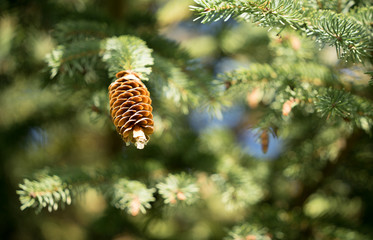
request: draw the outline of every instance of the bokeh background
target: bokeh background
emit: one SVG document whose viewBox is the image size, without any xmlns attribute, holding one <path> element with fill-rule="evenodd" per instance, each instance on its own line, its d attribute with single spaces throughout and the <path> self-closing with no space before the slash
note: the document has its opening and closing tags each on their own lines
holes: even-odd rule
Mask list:
<svg viewBox="0 0 373 240">
<path fill-rule="evenodd" d="M 245 97 L 224 109 L 222 119 L 196 109 L 183 114 L 173 102 L 155 100 L 172 118 L 156 119 L 157 130 L 146 149 L 140 152 L 131 147 L 126 148 L 113 128 L 107 115 L 98 112 L 91 106 L 102 106 L 100 98 L 92 99 L 84 89 L 56 86 L 51 78 L 44 58 L 57 44 L 53 37 L 57 23 L 67 20 L 99 21 L 136 34 L 157 34 L 176 41 L 204 71 L 215 78 L 221 73 L 241 67 L 247 67 L 254 63 L 270 63 L 277 54 L 291 59 L 301 56 L 311 58 L 317 55 L 321 63 L 332 68 L 339 64 L 334 49 L 325 48 L 321 51 L 311 42 L 289 33 L 283 42 L 277 41 L 276 34 L 248 23 L 238 23 L 232 20 L 204 25 L 193 21 L 195 17 L 188 7 L 194 2 L 186 0 L 1 0 L 0 6 L 0 239 L 26 240 L 30 239 L 67 240 L 100 239 L 130 240 L 135 239 L 222 239 L 231 227 L 248 219 L 258 223 L 266 219 L 269 226 L 278 226 L 275 238 L 307 236 L 307 226 L 313 222 L 320 224 L 319 240 L 330 233 L 340 236 L 350 234 L 350 240 L 372 235 L 373 217 L 372 141 L 367 134 L 359 134 L 359 145 L 346 155 L 342 167 L 327 173 L 322 172 L 321 167 L 313 162 L 313 152 L 317 152 L 326 159 L 333 158 L 346 143 L 342 136 L 343 129 L 333 128 L 329 130 L 307 125 L 308 117 L 304 116 L 284 131 L 289 138 L 283 139 L 270 134 L 268 152 L 264 153 L 260 140 L 260 130 L 252 127 L 261 120 L 266 98 L 260 103 Z M 139 180 L 146 173 L 156 179 L 168 172 L 197 172 L 198 181 L 202 182 L 201 197 L 203 201 L 192 207 L 153 207 L 148 217 L 141 215 L 134 217 L 111 206 L 102 194 L 91 187 L 64 209 L 50 213 L 44 210 L 36 215 L 33 209 L 21 210 L 16 191 L 23 180 L 50 170 L 75 171 L 111 168 L 114 164 L 128 177 Z M 245 182 L 232 203 L 228 200 L 233 196 L 220 196 L 217 184 L 220 180 L 217 174 L 225 171 L 233 176 L 241 175 Z M 303 205 L 291 208 L 291 200 L 297 196 L 302 182 L 311 182 L 331 176 Z M 358 71 L 344 70 L 344 81 L 366 84 L 369 79 Z M 100 75 L 101 86 L 108 86 L 110 79 Z M 329 226 L 328 222 L 338 222 L 342 230 Z M 325 154 L 322 144 L 330 146 Z M 214 183 L 206 176 L 215 176 Z M 304 223 L 298 219 L 308 219 Z"/>
</svg>

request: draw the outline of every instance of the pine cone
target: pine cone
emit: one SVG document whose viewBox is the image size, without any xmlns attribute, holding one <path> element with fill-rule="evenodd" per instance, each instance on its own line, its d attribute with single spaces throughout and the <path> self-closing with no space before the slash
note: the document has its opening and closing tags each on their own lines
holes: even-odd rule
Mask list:
<svg viewBox="0 0 373 240">
<path fill-rule="evenodd" d="M 154 124 L 153 119 L 150 94 L 145 85 L 141 81 L 139 74 L 131 71 L 121 71 L 116 74 L 117 78 L 109 87 L 110 112 L 112 120 L 118 132 L 126 143 L 128 146 L 132 141 L 138 149 L 143 149 L 145 144 L 149 141 L 149 135 L 153 133 L 154 129 L 153 124 Z"/>
</svg>

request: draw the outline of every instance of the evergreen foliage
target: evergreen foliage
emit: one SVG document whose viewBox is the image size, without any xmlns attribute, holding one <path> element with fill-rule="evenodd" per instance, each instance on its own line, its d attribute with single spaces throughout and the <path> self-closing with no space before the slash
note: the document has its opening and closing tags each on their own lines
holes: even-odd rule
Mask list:
<svg viewBox="0 0 373 240">
<path fill-rule="evenodd" d="M 34 239 L 49 239 L 58 235 L 58 239 L 241 239 L 249 240 L 292 239 L 372 239 L 373 209 L 372 148 L 373 107 L 372 90 L 373 8 L 369 1 L 327 0 L 302 1 L 276 0 L 209 0 L 105 1 L 88 0 L 75 3 L 62 0 L 45 3 L 34 1 L 25 5 L 8 1 L 1 3 L 0 20 L 0 94 L 0 143 L 2 147 L 0 154 L 4 167 L 1 173 L 1 188 L 7 193 L 0 206 L 15 205 L 13 197 L 15 190 L 20 201 L 13 209 L 0 209 L 11 220 L 3 225 L 14 231 L 1 231 L 0 239 L 19 239 L 34 232 L 43 232 Z M 144 151 L 126 146 L 117 135 L 110 119 L 107 89 L 117 72 L 131 70 L 141 75 L 152 99 L 155 132 Z M 183 32 L 181 43 L 168 39 L 174 30 Z M 36 9 L 41 12 L 38 19 L 29 14 Z M 64 227 L 72 225 L 73 232 L 66 235 Z M 36 221 L 26 222 L 24 215 Z"/>
<path fill-rule="evenodd" d="M 156 199 L 153 197 L 154 189 L 147 189 L 145 185 L 137 181 L 129 181 L 125 179 L 120 179 L 114 186 L 113 191 L 112 189 L 113 198 L 112 202 L 115 207 L 123 210 L 125 209 L 135 217 L 141 210 L 141 213 L 146 213 L 145 208 L 150 208 L 151 206 L 149 202 L 153 201 Z"/>
<path fill-rule="evenodd" d="M 367 56 L 369 57 L 372 50 L 372 39 L 367 30 L 367 25 L 352 18 L 345 14 L 341 14 L 337 12 L 329 10 L 330 8 L 320 3 L 322 7 L 318 9 L 307 8 L 307 1 L 276 0 L 248 1 L 225 1 L 213 0 L 207 1 L 201 0 L 196 2 L 198 6 L 193 6 L 192 9 L 201 15 L 194 20 L 202 19 L 202 23 L 205 23 L 222 19 L 226 21 L 233 17 L 241 20 L 254 22 L 263 27 L 275 27 L 281 29 L 280 32 L 288 26 L 303 33 L 308 36 L 315 38 L 320 45 L 330 45 L 336 47 L 338 56 L 354 62 L 361 61 L 361 57 Z M 360 11 L 370 15 L 373 10 L 371 7 Z"/>
<path fill-rule="evenodd" d="M 26 179 L 23 184 L 20 184 L 20 188 L 23 189 L 16 192 L 20 195 L 20 200 L 22 204 L 21 211 L 29 207 L 35 207 L 39 212 L 42 208 L 47 207 L 49 212 L 53 210 L 57 210 L 60 202 L 63 204 L 65 203 L 69 205 L 71 202 L 71 195 L 68 186 L 62 183 L 60 178 L 57 176 L 41 176 L 39 181 L 30 181 Z"/>
<path fill-rule="evenodd" d="M 180 202 L 184 202 L 187 204 L 191 204 L 198 199 L 198 194 L 199 190 L 195 183 L 195 180 L 183 173 L 178 175 L 171 175 L 167 176 L 164 182 L 157 184 L 157 187 L 161 196 L 166 200 L 163 201 L 167 204 L 174 204 L 179 201 Z"/>
<path fill-rule="evenodd" d="M 109 75 L 113 76 L 124 69 L 133 71 L 138 73 L 149 74 L 151 71 L 151 69 L 144 66 L 153 65 L 153 59 L 151 56 L 151 50 L 145 46 L 145 42 L 135 37 L 127 36 L 122 36 L 118 38 L 111 38 L 106 41 L 104 50 L 103 59 L 107 63 L 109 71 Z"/>
</svg>

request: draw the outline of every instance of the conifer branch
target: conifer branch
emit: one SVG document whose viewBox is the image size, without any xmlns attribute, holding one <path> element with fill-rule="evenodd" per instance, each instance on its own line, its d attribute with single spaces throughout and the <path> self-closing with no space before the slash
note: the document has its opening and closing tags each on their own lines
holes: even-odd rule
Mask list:
<svg viewBox="0 0 373 240">
<path fill-rule="evenodd" d="M 39 179 L 32 181 L 25 179 L 23 184 L 18 185 L 22 189 L 16 191 L 19 196 L 21 204 L 21 210 L 23 210 L 30 207 L 35 208 L 37 212 L 40 212 L 42 208 L 47 207 L 49 212 L 53 210 L 57 210 L 60 204 L 63 208 L 65 204 L 70 205 L 71 203 L 71 186 L 63 182 L 57 175 L 51 176 L 46 175 L 39 177 Z"/>
<path fill-rule="evenodd" d="M 202 23 L 205 23 L 222 19 L 225 21 L 232 17 L 236 18 L 238 17 L 246 21 L 252 20 L 259 23 L 259 25 L 264 27 L 271 26 L 271 27 L 288 25 L 294 28 L 299 28 L 299 24 L 302 23 L 302 11 L 299 11 L 300 7 L 299 3 L 290 0 L 280 1 L 270 1 L 266 0 L 254 1 L 244 1 L 240 0 L 232 1 L 217 1 L 211 0 L 209 1 L 195 0 L 196 4 L 201 7 L 191 6 L 191 10 L 198 12 L 201 16 L 195 19 L 196 20 L 202 18 Z"/>
<path fill-rule="evenodd" d="M 339 57 L 354 62 L 361 62 L 363 57 L 369 57 L 368 53 L 372 50 L 369 45 L 371 39 L 364 28 L 364 26 L 357 23 L 353 18 L 331 12 L 332 11 L 324 11 L 322 12 L 318 12 L 310 15 L 311 22 L 310 26 L 305 30 L 307 35 L 310 36 L 315 37 L 317 42 L 321 44 L 322 46 L 328 44 L 335 47 Z"/>
<path fill-rule="evenodd" d="M 88 174 L 81 170 L 64 172 L 58 174 L 62 176 L 43 174 L 39 175 L 36 179 L 32 181 L 25 179 L 23 184 L 18 185 L 21 189 L 16 191 L 22 204 L 20 209 L 34 208 L 39 213 L 45 207 L 50 212 L 66 205 L 71 205 L 73 197 L 84 192 L 89 187 L 93 187 L 104 194 L 110 201 L 113 206 L 119 209 L 124 210 L 129 214 L 135 216 L 141 213 L 145 214 L 147 209 L 151 208 L 150 202 L 155 201 L 154 194 L 157 189 L 163 198 L 166 204 L 174 204 L 178 202 L 189 205 L 194 203 L 199 198 L 199 190 L 195 178 L 184 173 L 175 175 L 170 174 L 154 186 L 157 188 L 148 188 L 141 182 L 124 178 L 115 179 L 110 169 L 105 172 Z M 61 180 L 65 178 L 69 180 Z"/>
<path fill-rule="evenodd" d="M 71 205 L 73 196 L 83 192 L 88 187 L 94 187 L 105 194 L 110 199 L 113 206 L 122 210 L 126 210 L 130 214 L 134 216 L 141 212 L 146 213 L 146 208 L 150 208 L 150 202 L 156 200 L 153 196 L 155 188 L 147 189 L 145 185 L 137 181 L 131 181 L 121 177 L 119 180 L 113 181 L 109 178 L 105 180 L 102 175 L 92 176 L 84 176 L 85 174 L 81 171 L 74 171 L 74 174 L 78 174 L 78 176 L 71 176 L 72 172 L 64 173 L 69 178 L 68 182 L 62 180 L 62 178 L 56 175 L 52 175 L 52 176 L 44 174 L 39 176 L 36 180 L 31 181 L 27 179 L 24 180 L 24 184 L 19 185 L 21 189 L 17 191 L 22 205 L 20 210 L 24 210 L 27 208 L 35 208 L 36 212 L 40 212 L 43 208 L 47 208 L 49 212 L 56 210 L 61 206 Z"/>
<path fill-rule="evenodd" d="M 191 6 L 191 9 L 201 15 L 194 20 L 202 19 L 202 23 L 217 21 L 223 18 L 226 21 L 231 17 L 246 21 L 252 21 L 260 26 L 273 28 L 276 27 L 283 29 L 288 26 L 299 32 L 304 33 L 308 36 L 313 37 L 323 46 L 327 44 L 334 46 L 339 57 L 354 62 L 361 62 L 363 57 L 369 57 L 372 50 L 370 42 L 373 41 L 367 32 L 367 25 L 361 25 L 350 17 L 327 10 L 311 11 L 304 11 L 300 1 L 282 0 L 268 1 L 264 0 L 258 1 L 234 1 L 212 0 L 207 1 L 195 0 L 197 6 Z M 370 11 L 365 11 L 368 17 Z M 364 21 L 360 23 L 366 24 Z"/>
<path fill-rule="evenodd" d="M 254 180 L 250 173 L 243 168 L 238 166 L 234 166 L 226 169 L 223 169 L 220 173 L 212 175 L 211 178 L 218 187 L 222 194 L 221 199 L 224 205 L 227 210 L 231 210 L 242 209 L 258 202 L 263 196 L 259 186 Z"/>
<path fill-rule="evenodd" d="M 327 88 L 320 88 L 318 94 L 312 98 L 314 99 L 316 109 L 321 115 L 327 119 L 338 117 L 343 120 L 347 122 L 351 121 L 358 127 L 362 129 L 368 133 L 370 133 L 373 127 L 373 103 L 366 99 L 363 99 L 357 96 L 352 95 L 348 92 L 342 90 Z"/>
<path fill-rule="evenodd" d="M 164 199 L 164 202 L 167 204 L 186 203 L 185 204 L 189 205 L 193 203 L 198 199 L 199 193 L 199 189 L 196 184 L 196 180 L 190 176 L 184 173 L 175 175 L 171 174 L 166 177 L 162 182 L 157 184 L 156 186 L 159 192 Z"/>
<path fill-rule="evenodd" d="M 65 21 L 60 23 L 56 25 L 55 29 L 52 34 L 59 44 L 66 44 L 78 41 L 93 40 L 102 40 L 113 35 L 113 32 L 107 24 L 98 22 L 82 20 L 76 21 Z"/>
<path fill-rule="evenodd" d="M 321 117 L 325 117 L 326 120 L 337 119 L 350 122 L 369 133 L 373 126 L 372 115 L 373 103 L 367 99 L 363 99 L 344 90 L 326 87 L 330 84 L 334 84 L 338 83 L 333 74 L 328 68 L 316 64 L 308 63 L 297 63 L 288 65 L 284 64 L 280 66 L 270 66 L 266 64 L 254 64 L 248 69 L 243 69 L 230 72 L 218 76 L 227 88 L 222 97 L 232 99 L 241 98 L 258 87 L 268 99 L 272 95 L 271 107 L 276 111 L 283 111 L 283 106 L 277 104 L 276 97 L 287 100 L 291 98 L 306 106 L 312 106 Z M 306 88 L 310 82 L 314 87 L 314 91 L 310 91 Z M 288 90 L 290 84 L 292 90 Z"/>
<path fill-rule="evenodd" d="M 119 72 L 125 70 L 131 70 L 135 72 L 144 74 L 141 80 L 147 80 L 147 75 L 151 74 L 151 69 L 149 66 L 153 65 L 153 59 L 151 55 L 152 50 L 147 47 L 145 42 L 137 37 L 131 36 L 122 36 L 118 37 L 113 37 L 106 40 L 104 47 L 105 51 L 102 56 L 103 60 L 107 63 L 109 71 L 109 76 L 115 76 Z"/>
<path fill-rule="evenodd" d="M 225 240 L 270 240 L 273 238 L 271 238 L 272 234 L 268 232 L 267 228 L 260 227 L 253 224 L 243 224 L 241 225 L 235 226 L 230 232 L 229 230 L 227 237 L 226 236 Z"/>
<path fill-rule="evenodd" d="M 136 216 L 140 212 L 144 214 L 146 213 L 146 208 L 151 208 L 150 202 L 155 200 L 153 193 L 155 192 L 155 188 L 147 189 L 144 184 L 137 181 L 130 181 L 126 179 L 122 178 L 115 183 L 111 192 L 112 203 L 115 207 L 126 211 L 133 216 Z"/>
<path fill-rule="evenodd" d="M 199 63 L 196 59 L 192 59 L 186 51 L 176 42 L 157 36 L 145 36 L 144 38 L 152 49 L 156 52 L 154 55 L 154 64 L 152 74 L 150 78 L 152 79 L 151 83 L 153 88 L 161 97 L 172 101 L 184 114 L 188 113 L 190 109 L 203 109 L 216 116 L 221 115 L 221 108 L 224 104 L 221 100 L 221 98 L 215 97 L 220 94 L 220 88 L 214 83 L 212 78 L 201 67 Z M 167 44 L 167 48 L 163 47 Z"/>
<path fill-rule="evenodd" d="M 316 107 L 321 114 L 322 116 L 326 116 L 327 119 L 332 118 L 337 116 L 348 119 L 350 117 L 352 110 L 352 105 L 353 103 L 352 98 L 350 94 L 341 90 L 335 90 L 331 88 L 328 88 L 325 94 L 320 94 L 320 95 L 316 104 Z"/>
<path fill-rule="evenodd" d="M 46 60 L 50 69 L 51 77 L 52 78 L 56 77 L 59 72 L 62 75 L 67 75 L 70 77 L 77 75 L 81 75 L 85 73 L 90 70 L 94 72 L 94 67 L 100 59 L 98 54 L 103 50 L 101 47 L 101 40 L 86 40 L 70 43 L 72 44 L 61 45 L 55 48 L 51 53 L 46 56 Z"/>
<path fill-rule="evenodd" d="M 222 74 L 218 76 L 220 80 L 225 86 L 226 91 L 223 95 L 224 97 L 235 98 L 245 96 L 247 92 L 257 87 L 262 86 L 263 90 L 267 89 L 271 90 L 278 89 L 282 90 L 290 85 L 293 87 L 302 85 L 302 83 L 309 83 L 320 86 L 328 84 L 336 81 L 331 71 L 324 66 L 314 63 L 295 63 L 293 64 L 283 64 L 279 66 L 275 65 L 271 66 L 267 64 L 253 64 L 247 69 L 240 69 Z M 302 94 L 306 93 L 302 90 Z"/>
<path fill-rule="evenodd" d="M 371 238 L 371 235 L 368 235 L 363 232 L 353 230 L 352 228 L 346 227 L 339 227 L 334 225 L 326 224 L 326 225 L 320 228 L 320 225 L 314 226 L 314 229 L 318 229 L 321 234 L 329 239 L 348 239 L 346 236 L 348 235 L 353 236 L 354 240 L 365 240 Z"/>
<path fill-rule="evenodd" d="M 162 57 L 158 55 L 155 55 L 155 63 L 153 69 L 152 76 L 151 74 L 152 83 L 156 92 L 162 97 L 172 101 L 182 112 L 187 113 L 191 107 L 195 107 L 198 102 L 199 96 L 200 98 L 199 92 L 196 88 L 194 81 L 190 81 L 187 74 L 169 60 Z"/>
</svg>

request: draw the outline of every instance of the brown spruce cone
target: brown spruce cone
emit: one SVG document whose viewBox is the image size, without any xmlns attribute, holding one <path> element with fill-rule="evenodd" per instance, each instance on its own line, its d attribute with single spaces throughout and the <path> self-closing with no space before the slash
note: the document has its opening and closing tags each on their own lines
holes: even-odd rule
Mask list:
<svg viewBox="0 0 373 240">
<path fill-rule="evenodd" d="M 153 133 L 154 129 L 153 124 L 154 126 L 151 103 L 150 94 L 145 85 L 141 81 L 139 74 L 131 71 L 121 71 L 116 74 L 116 79 L 109 87 L 110 112 L 112 120 L 118 132 L 126 143 L 128 146 L 132 141 L 138 149 L 143 149 L 145 145 L 149 140 L 149 135 Z"/>
<path fill-rule="evenodd" d="M 268 150 L 269 144 L 269 139 L 270 141 L 269 137 L 268 130 L 263 130 L 263 131 L 260 136 L 261 144 L 261 148 L 263 153 L 266 154 Z"/>
</svg>

